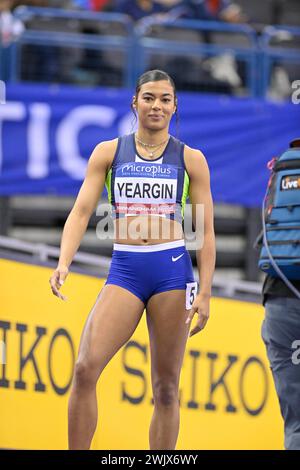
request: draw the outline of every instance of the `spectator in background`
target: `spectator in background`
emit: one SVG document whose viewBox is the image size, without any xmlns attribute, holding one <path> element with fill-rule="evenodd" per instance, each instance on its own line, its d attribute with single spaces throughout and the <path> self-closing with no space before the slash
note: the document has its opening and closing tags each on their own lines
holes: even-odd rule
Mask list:
<svg viewBox="0 0 300 470">
<path fill-rule="evenodd" d="M 134 21 L 138 21 L 145 17 L 155 14 L 164 13 L 168 10 L 163 5 L 156 1 L 148 0 L 116 0 L 114 11 L 117 12 L 129 15 Z"/>
<path fill-rule="evenodd" d="M 76 62 L 73 66 L 70 72 L 69 77 L 72 83 L 78 84 L 91 85 L 91 86 L 102 85 L 101 79 L 102 75 L 106 75 L 110 73 L 110 66 L 105 59 L 105 53 L 100 49 L 86 48 L 79 51 Z M 93 12 L 111 11 L 113 2 L 112 0 L 72 0 L 72 8 L 78 10 L 83 10 Z M 82 25 L 80 25 L 78 32 L 92 36 L 92 34 L 96 38 L 103 34 L 101 27 L 101 22 L 92 20 L 90 21 L 84 21 Z"/>
<path fill-rule="evenodd" d="M 56 83 L 62 81 L 62 67 L 61 62 L 62 54 L 62 50 L 57 47 L 52 45 L 45 45 L 27 44 L 23 49 L 22 57 L 23 59 L 20 65 L 20 77 L 24 80 L 50 82 Z M 10 3 L 12 10 L 20 6 L 36 7 L 55 8 L 70 8 L 71 4 L 71 0 L 11 0 Z M 28 23 L 25 19 L 24 24 L 12 14 L 13 22 L 19 22 L 21 26 L 18 26 L 19 33 L 13 36 L 12 40 L 13 40 L 26 29 L 32 28 L 32 23 L 34 24 L 33 28 L 38 24 L 38 20 L 34 18 L 31 23 L 31 18 L 28 18 Z M 53 21 L 52 23 L 52 30 L 53 28 Z"/>
<path fill-rule="evenodd" d="M 51 2 L 51 0 L 11 0 L 10 2 L 12 5 L 12 9 L 22 5 L 27 6 L 48 7 Z M 59 2 L 62 3 L 64 2 Z"/>
<path fill-rule="evenodd" d="M 184 0 L 170 11 L 174 13 L 178 12 L 178 18 L 192 19 L 206 21 L 221 21 L 233 23 L 247 22 L 247 18 L 243 13 L 240 7 L 229 0 Z M 242 81 L 239 75 L 238 68 L 235 58 L 230 52 L 221 55 L 205 59 L 202 64 L 203 70 L 210 74 L 212 78 L 218 82 L 227 83 L 233 89 L 237 89 L 242 85 Z M 206 43 L 211 43 L 211 35 L 210 31 L 201 31 L 201 41 L 203 37 Z M 164 2 L 169 0 L 160 0 Z"/>
<path fill-rule="evenodd" d="M 240 6 L 234 3 L 229 0 L 204 0 L 203 2 L 199 1 L 204 4 L 204 8 L 206 11 L 208 16 L 207 20 L 208 19 L 223 21 L 233 23 L 242 23 L 247 21 L 247 17 L 243 14 Z M 200 3 L 196 0 L 192 0 L 191 3 L 196 3 L 194 4 Z"/>
<path fill-rule="evenodd" d="M 22 33 L 24 29 L 24 25 L 20 20 L 15 18 L 12 13 L 12 9 L 14 8 L 16 2 L 12 0 L 2 0 L 0 4 L 0 31 L 1 43 L 5 47 L 9 46 L 13 40 L 17 38 Z"/>
<path fill-rule="evenodd" d="M 73 7 L 82 9 L 94 11 L 101 11 L 106 10 L 111 8 L 112 1 L 110 0 L 74 0 L 72 1 L 72 5 Z"/>
<path fill-rule="evenodd" d="M 247 21 L 247 17 L 242 11 L 240 6 L 228 0 L 183 0 L 179 1 L 173 0 L 157 0 L 157 2 L 169 8 L 172 12 L 178 11 L 178 17 L 190 19 L 213 21 L 223 21 L 233 23 L 242 23 Z"/>
</svg>

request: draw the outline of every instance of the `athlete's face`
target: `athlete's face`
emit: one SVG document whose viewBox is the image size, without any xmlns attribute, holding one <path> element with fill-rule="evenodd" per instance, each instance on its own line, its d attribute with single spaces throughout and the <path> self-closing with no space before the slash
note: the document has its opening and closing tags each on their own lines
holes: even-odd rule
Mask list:
<svg viewBox="0 0 300 470">
<path fill-rule="evenodd" d="M 176 110 L 174 91 L 172 86 L 166 79 L 161 81 L 149 82 L 141 86 L 138 96 L 133 98 L 133 105 L 137 111 L 140 125 L 145 128 L 161 130 L 167 127 L 172 117 Z"/>
</svg>

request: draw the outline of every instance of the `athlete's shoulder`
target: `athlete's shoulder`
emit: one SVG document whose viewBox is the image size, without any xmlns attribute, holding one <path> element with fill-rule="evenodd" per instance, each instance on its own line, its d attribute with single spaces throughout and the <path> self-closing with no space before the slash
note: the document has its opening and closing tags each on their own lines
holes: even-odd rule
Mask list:
<svg viewBox="0 0 300 470">
<path fill-rule="evenodd" d="M 119 140 L 120 139 L 116 138 L 111 140 L 103 141 L 97 144 L 94 150 L 95 153 L 104 157 L 109 160 L 113 158 L 117 149 Z"/>
<path fill-rule="evenodd" d="M 200 150 L 192 148 L 178 138 L 174 136 L 171 136 L 174 141 L 184 146 L 184 154 L 188 156 L 188 158 L 191 158 L 205 159 L 204 155 Z"/>
<path fill-rule="evenodd" d="M 184 154 L 185 160 L 190 161 L 188 162 L 199 164 L 199 163 L 206 164 L 206 159 L 202 151 L 198 149 L 192 148 L 185 144 Z"/>
<path fill-rule="evenodd" d="M 190 176 L 191 175 L 206 172 L 208 171 L 208 165 L 205 157 L 203 153 L 198 149 L 192 148 L 187 145 L 185 145 L 184 155 L 184 159 L 187 170 Z"/>
<path fill-rule="evenodd" d="M 117 137 L 116 139 L 104 141 L 101 142 L 96 145 L 89 159 L 89 166 L 93 169 L 97 171 L 107 171 L 110 167 L 114 158 L 117 149 L 118 143 Z"/>
<path fill-rule="evenodd" d="M 98 153 L 111 152 L 115 152 L 117 148 L 119 139 L 117 138 L 114 139 L 105 141 L 103 141 L 97 144 L 94 150 L 95 151 Z"/>
<path fill-rule="evenodd" d="M 190 158 L 204 160 L 202 159 L 206 160 L 204 155 L 202 151 L 198 149 L 192 148 L 186 144 L 185 145 L 185 154 Z"/>
</svg>

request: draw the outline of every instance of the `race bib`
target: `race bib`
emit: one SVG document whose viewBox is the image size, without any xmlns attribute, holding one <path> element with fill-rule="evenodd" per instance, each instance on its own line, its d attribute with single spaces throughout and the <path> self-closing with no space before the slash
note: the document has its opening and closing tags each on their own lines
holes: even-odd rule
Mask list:
<svg viewBox="0 0 300 470">
<path fill-rule="evenodd" d="M 136 215 L 140 214 L 149 215 L 160 215 L 171 214 L 175 211 L 177 188 L 177 168 L 171 165 L 165 164 L 160 165 L 152 163 L 129 162 L 124 164 L 117 168 L 116 172 L 114 190 L 115 204 L 116 212 L 131 215 Z"/>
<path fill-rule="evenodd" d="M 198 286 L 196 280 L 195 282 L 187 283 L 186 286 L 186 310 L 190 310 L 197 294 L 197 288 Z"/>
</svg>

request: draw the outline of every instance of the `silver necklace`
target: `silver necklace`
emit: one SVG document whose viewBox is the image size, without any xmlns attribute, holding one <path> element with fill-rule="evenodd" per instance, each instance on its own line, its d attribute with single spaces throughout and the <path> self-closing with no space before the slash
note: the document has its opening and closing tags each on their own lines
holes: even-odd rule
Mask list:
<svg viewBox="0 0 300 470">
<path fill-rule="evenodd" d="M 164 141 L 158 144 L 150 144 L 142 142 L 137 136 L 135 133 L 135 135 L 136 141 L 142 146 L 149 155 L 152 159 L 153 158 L 155 153 L 165 144 L 167 143 L 169 139 L 169 135 L 168 134 L 168 138 Z M 156 148 L 155 150 L 149 151 L 147 148 L 147 147 Z"/>
<path fill-rule="evenodd" d="M 158 144 L 150 144 L 142 142 L 137 136 L 135 133 L 135 135 L 136 141 L 142 146 L 146 148 L 146 147 L 150 147 L 154 148 L 155 147 L 159 147 L 166 143 L 169 139 L 169 135 L 168 134 L 168 138 L 164 141 Z"/>
<path fill-rule="evenodd" d="M 154 150 L 150 151 L 147 149 L 146 148 L 144 149 L 152 159 L 158 151 L 159 151 L 162 146 L 162 143 L 159 147 Z"/>
</svg>

